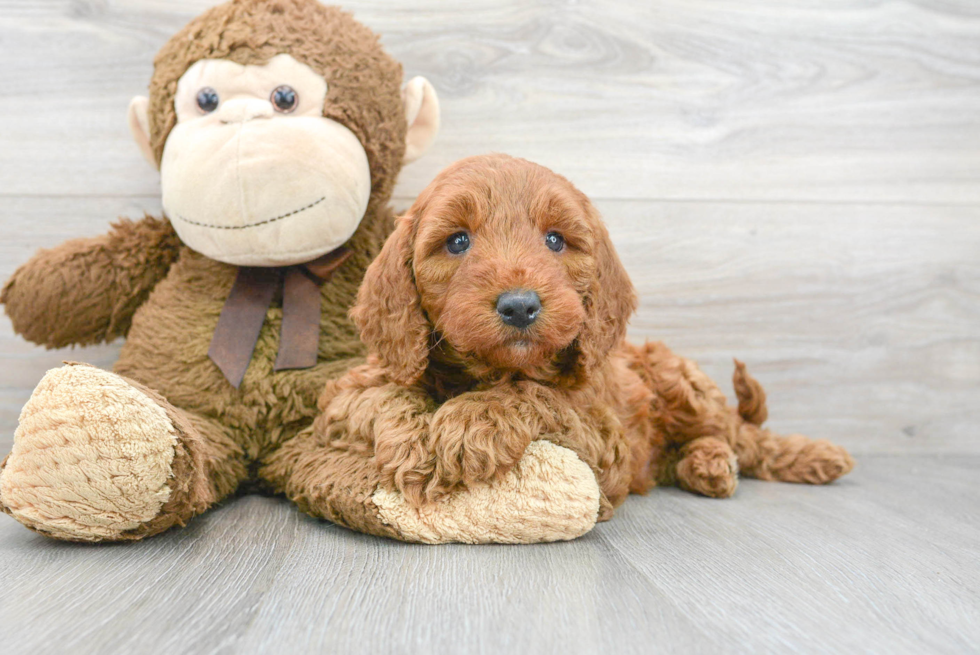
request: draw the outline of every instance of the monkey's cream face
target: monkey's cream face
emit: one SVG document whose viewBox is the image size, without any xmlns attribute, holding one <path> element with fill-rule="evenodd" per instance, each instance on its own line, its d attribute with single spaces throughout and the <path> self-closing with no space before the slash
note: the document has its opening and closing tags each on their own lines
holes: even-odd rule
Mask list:
<svg viewBox="0 0 980 655">
<path fill-rule="evenodd" d="M 178 122 L 167 138 L 160 167 L 164 210 L 183 242 L 193 249 L 213 259 L 240 266 L 280 266 L 307 262 L 340 246 L 352 236 L 365 213 L 372 188 L 367 154 L 355 135 L 346 127 L 322 116 L 328 83 L 308 66 L 283 53 L 260 65 L 242 65 L 226 60 L 200 60 L 190 67 L 178 82 L 175 104 Z"/>
</svg>

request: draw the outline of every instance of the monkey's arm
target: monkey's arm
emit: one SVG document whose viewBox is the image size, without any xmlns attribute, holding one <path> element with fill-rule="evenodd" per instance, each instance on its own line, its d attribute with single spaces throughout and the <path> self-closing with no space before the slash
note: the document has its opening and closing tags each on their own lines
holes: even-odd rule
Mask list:
<svg viewBox="0 0 980 655">
<path fill-rule="evenodd" d="M 75 239 L 48 250 L 41 250 L 15 271 L 0 293 L 0 300 L 17 333 L 33 342 L 53 349 L 74 344 L 86 345 L 109 341 L 127 333 L 134 312 L 146 299 L 152 289 L 166 274 L 179 253 L 180 241 L 168 221 L 147 216 L 136 222 L 121 218 L 108 233 L 99 237 Z"/>
<path fill-rule="evenodd" d="M 304 430 L 273 451 L 259 469 L 259 475 L 295 502 L 303 511 L 361 531 L 414 542 L 523 543 L 572 539 L 594 527 L 600 492 L 592 471 L 570 451 L 543 441 L 528 450 L 511 474 L 474 489 L 459 488 L 441 503 L 427 503 L 424 483 L 431 478 L 434 463 L 427 439 L 429 424 L 437 408 L 436 402 L 423 388 L 390 382 L 381 368 L 371 363 L 350 369 L 342 378 L 328 382 L 318 404 L 321 412 L 310 429 Z"/>
</svg>

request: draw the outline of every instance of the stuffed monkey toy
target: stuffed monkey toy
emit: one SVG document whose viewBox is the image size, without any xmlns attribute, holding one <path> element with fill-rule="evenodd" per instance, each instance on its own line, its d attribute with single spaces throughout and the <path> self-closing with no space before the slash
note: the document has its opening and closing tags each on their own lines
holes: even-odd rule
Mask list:
<svg viewBox="0 0 980 655">
<path fill-rule="evenodd" d="M 0 507 L 18 521 L 45 536 L 72 541 L 134 541 L 185 523 L 251 481 L 289 494 L 306 512 L 378 534 L 402 537 L 396 518 L 383 516 L 372 499 L 378 487 L 377 467 L 366 453 L 346 452 L 341 462 L 307 458 L 304 470 L 279 466 L 270 480 L 268 461 L 286 443 L 311 429 L 324 383 L 363 363 L 363 348 L 347 315 L 365 270 L 394 226 L 389 201 L 401 165 L 419 156 L 433 140 L 439 124 L 438 99 L 427 80 L 415 77 L 402 89 L 402 68 L 379 45 L 378 37 L 346 13 L 311 0 L 232 0 L 193 19 L 156 56 L 149 97 L 134 99 L 128 122 L 143 155 L 160 170 L 164 219 L 120 220 L 103 236 L 73 240 L 37 254 L 17 270 L 2 290 L 2 301 L 17 333 L 51 349 L 127 338 L 112 372 L 77 363 L 47 372 L 21 413 L 13 448 L 0 467 Z M 548 539 L 572 538 L 582 533 L 581 506 L 595 506 L 596 489 L 574 484 L 592 473 L 573 454 L 556 450 L 546 462 L 529 455 L 523 475 L 477 491 L 512 509 L 490 534 L 478 514 L 457 532 L 460 541 L 527 540 L 521 531 L 552 525 Z M 522 500 L 535 479 L 567 502 L 532 506 Z"/>
</svg>

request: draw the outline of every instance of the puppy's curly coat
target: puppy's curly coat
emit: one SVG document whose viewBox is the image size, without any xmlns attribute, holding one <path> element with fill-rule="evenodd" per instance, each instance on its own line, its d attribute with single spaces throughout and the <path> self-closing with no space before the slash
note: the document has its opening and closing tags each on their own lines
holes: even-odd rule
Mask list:
<svg viewBox="0 0 980 655">
<path fill-rule="evenodd" d="M 572 450 L 594 470 L 602 492 L 599 520 L 607 520 L 630 492 L 644 492 L 655 485 L 672 484 L 712 497 L 728 497 L 735 491 L 738 475 L 791 482 L 826 483 L 850 471 L 854 462 L 840 446 L 799 436 L 778 436 L 761 427 L 767 416 L 764 391 L 737 361 L 734 379 L 738 408 L 729 407 L 718 387 L 693 364 L 657 342 L 638 347 L 625 341 L 627 322 L 637 305 L 635 292 L 596 209 L 569 181 L 541 166 L 502 154 L 464 159 L 442 172 L 404 216 L 367 273 L 352 315 L 372 353 L 368 363 L 329 385 L 320 401 L 326 417 L 316 428 L 328 433 L 342 423 L 345 433 L 325 435 L 332 443 L 373 450 L 383 485 L 399 490 L 416 507 L 473 483 L 494 481 L 515 466 L 533 440 L 548 440 Z M 501 308 L 501 298 L 517 294 L 521 321 L 513 321 L 513 305 Z M 331 424 L 331 414 L 345 420 Z"/>
</svg>

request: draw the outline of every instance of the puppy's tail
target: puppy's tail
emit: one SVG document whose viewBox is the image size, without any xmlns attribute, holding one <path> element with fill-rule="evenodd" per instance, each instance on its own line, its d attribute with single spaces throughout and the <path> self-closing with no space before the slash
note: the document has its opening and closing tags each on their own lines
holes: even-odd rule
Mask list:
<svg viewBox="0 0 980 655">
<path fill-rule="evenodd" d="M 767 418 L 766 395 L 760 384 L 750 376 L 742 362 L 735 360 L 733 383 L 738 400 L 737 414 L 741 418 L 734 445 L 741 475 L 758 479 L 815 484 L 828 483 L 850 472 L 854 466 L 854 461 L 844 448 L 825 440 L 814 440 L 799 434 L 781 436 L 761 427 Z"/>
<path fill-rule="evenodd" d="M 738 399 L 738 415 L 746 422 L 759 427 L 768 419 L 768 412 L 766 402 L 766 395 L 760 383 L 749 374 L 744 363 L 735 359 L 735 371 L 733 375 L 733 383 L 735 392 Z"/>
</svg>

